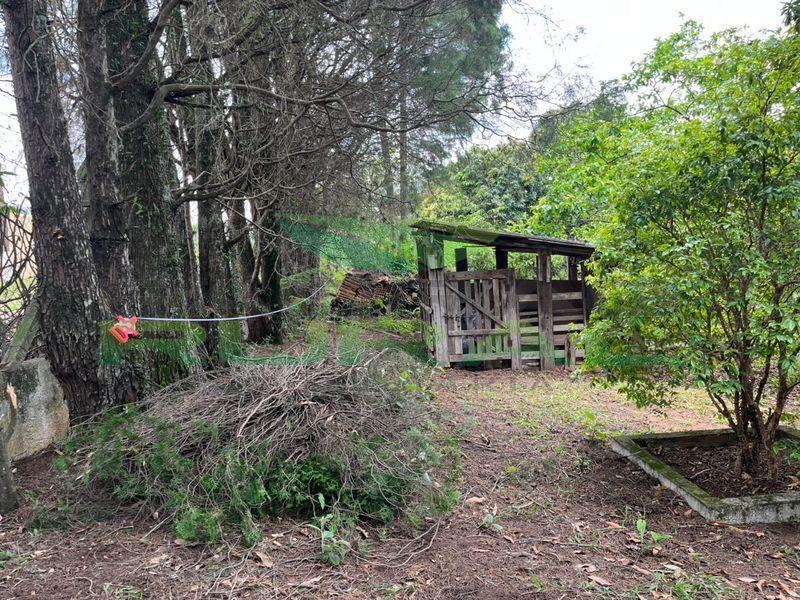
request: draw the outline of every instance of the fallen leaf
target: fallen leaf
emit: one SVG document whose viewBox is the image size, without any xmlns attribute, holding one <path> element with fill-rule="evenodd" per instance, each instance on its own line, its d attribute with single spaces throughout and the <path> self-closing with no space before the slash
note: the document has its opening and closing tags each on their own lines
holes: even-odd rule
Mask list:
<svg viewBox="0 0 800 600">
<path fill-rule="evenodd" d="M 598 585 L 606 587 L 611 586 L 611 583 L 604 579 L 598 576 L 593 575 L 589 575 L 589 579 Z"/>
<path fill-rule="evenodd" d="M 322 576 L 317 576 L 297 584 L 292 584 L 296 587 L 314 587 L 314 584 L 322 580 Z"/>
<path fill-rule="evenodd" d="M 598 571 L 598 569 L 595 565 L 587 563 L 585 564 L 578 564 L 577 569 L 586 573 L 593 573 Z"/>
<path fill-rule="evenodd" d="M 681 567 L 677 565 L 667 563 L 663 565 L 665 569 L 671 572 L 673 578 L 677 580 L 684 576 L 685 573 Z"/>
<path fill-rule="evenodd" d="M 148 565 L 155 566 L 160 564 L 169 560 L 169 553 L 164 553 L 153 557 L 148 560 Z"/>
<path fill-rule="evenodd" d="M 778 583 L 785 592 L 792 598 L 798 598 L 798 594 L 792 589 L 782 581 L 778 580 Z"/>
<path fill-rule="evenodd" d="M 253 551 L 253 555 L 257 558 L 261 565 L 268 568 L 272 568 L 274 565 L 274 561 L 265 553 L 257 550 Z"/>
</svg>

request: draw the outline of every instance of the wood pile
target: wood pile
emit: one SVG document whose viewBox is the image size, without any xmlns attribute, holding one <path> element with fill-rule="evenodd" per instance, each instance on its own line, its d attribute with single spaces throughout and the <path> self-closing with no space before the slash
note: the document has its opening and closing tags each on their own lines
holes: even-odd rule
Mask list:
<svg viewBox="0 0 800 600">
<path fill-rule="evenodd" d="M 384 273 L 354 270 L 347 273 L 333 302 L 332 308 L 343 314 L 350 314 L 356 307 L 368 305 L 380 305 L 385 309 L 396 310 L 400 309 L 411 310 L 418 305 L 418 292 L 416 279 L 399 279 Z"/>
<path fill-rule="evenodd" d="M 394 283 L 394 279 L 388 275 L 380 273 L 374 273 L 366 271 L 351 271 L 346 274 L 336 297 L 337 299 L 347 301 L 364 301 L 379 300 L 386 301 L 392 289 Z"/>
</svg>

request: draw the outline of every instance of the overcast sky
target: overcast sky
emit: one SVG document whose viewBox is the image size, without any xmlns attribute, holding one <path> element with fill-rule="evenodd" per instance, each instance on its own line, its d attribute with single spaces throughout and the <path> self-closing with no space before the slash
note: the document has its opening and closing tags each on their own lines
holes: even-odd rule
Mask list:
<svg viewBox="0 0 800 600">
<path fill-rule="evenodd" d="M 543 11 L 550 16 L 555 25 L 550 27 L 552 35 L 550 42 L 564 36 L 576 35 L 577 39 L 549 47 L 543 42 L 543 28 L 541 19 L 526 16 L 511 3 L 504 11 L 503 17 L 513 33 L 512 50 L 515 63 L 538 72 L 555 58 L 565 67 L 585 66 L 597 82 L 619 77 L 636 61 L 652 48 L 655 39 L 664 37 L 678 30 L 683 19 L 698 20 L 709 32 L 734 27 L 747 27 L 753 32 L 776 29 L 781 25 L 781 0 L 563 0 L 543 5 Z"/>
<path fill-rule="evenodd" d="M 597 82 L 619 77 L 653 45 L 653 41 L 677 30 L 683 18 L 691 18 L 703 24 L 708 32 L 733 27 L 748 27 L 753 33 L 776 28 L 780 25 L 781 0 L 563 0 L 542 6 L 553 22 L 546 28 L 541 18 L 528 16 L 512 6 L 506 8 L 503 17 L 513 33 L 511 48 L 515 65 L 540 74 L 557 62 L 568 72 L 583 69 Z M 9 93 L 8 75 L 0 77 L 0 171 L 11 171 L 13 175 L 3 175 L 8 199 L 15 203 L 28 191 L 13 103 Z"/>
</svg>

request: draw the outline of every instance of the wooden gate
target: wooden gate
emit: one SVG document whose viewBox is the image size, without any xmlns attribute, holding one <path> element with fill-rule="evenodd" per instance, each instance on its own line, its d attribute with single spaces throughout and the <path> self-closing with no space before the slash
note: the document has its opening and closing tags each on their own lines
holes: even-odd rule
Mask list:
<svg viewBox="0 0 800 600">
<path fill-rule="evenodd" d="M 440 271 L 443 279 L 429 282 L 432 288 L 436 283 L 444 312 L 442 316 L 445 326 L 440 346 L 443 350 L 445 345 L 449 363 L 458 362 L 476 362 L 511 359 L 512 368 L 521 368 L 521 354 L 518 307 L 516 296 L 516 277 L 513 269 L 450 272 Z"/>
</svg>

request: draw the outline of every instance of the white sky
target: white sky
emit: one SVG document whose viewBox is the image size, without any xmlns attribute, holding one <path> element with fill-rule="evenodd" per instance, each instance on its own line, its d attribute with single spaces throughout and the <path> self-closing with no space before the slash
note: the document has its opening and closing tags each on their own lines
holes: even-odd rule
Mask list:
<svg viewBox="0 0 800 600">
<path fill-rule="evenodd" d="M 514 35 L 511 44 L 514 64 L 535 73 L 543 73 L 557 61 L 569 73 L 583 68 L 596 82 L 619 77 L 651 48 L 655 39 L 666 36 L 678 29 L 683 18 L 696 19 L 710 32 L 732 27 L 747 27 L 754 33 L 766 29 L 775 29 L 781 24 L 780 0 L 562 0 L 544 8 L 555 24 L 546 31 L 541 19 L 525 15 L 513 7 L 506 7 L 503 17 Z M 28 192 L 13 100 L 10 95 L 9 77 L 7 73 L 0 76 L 0 171 L 11 171 L 13 175 L 3 175 L 9 201 L 17 203 Z M 553 40 L 569 40 L 553 45 Z M 574 34 L 578 34 L 576 39 L 569 39 Z M 544 39 L 549 35 L 550 45 Z"/>
<path fill-rule="evenodd" d="M 701 23 L 708 33 L 732 27 L 747 27 L 754 33 L 767 29 L 777 29 L 782 23 L 780 12 L 783 0 L 564 0 L 544 5 L 544 11 L 556 23 L 551 29 L 554 38 L 578 34 L 576 40 L 549 48 L 543 43 L 541 20 L 534 17 L 529 18 L 511 4 L 503 12 L 504 21 L 511 27 L 513 38 L 511 45 L 515 63 L 536 72 L 556 60 L 567 70 L 577 66 L 585 66 L 595 81 L 614 79 L 625 73 L 629 67 L 653 47 L 655 39 L 664 37 L 678 30 L 683 19 L 692 19 Z"/>
</svg>

